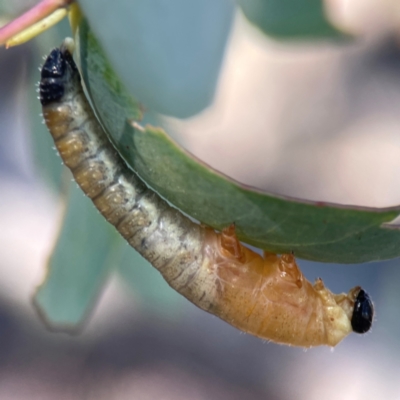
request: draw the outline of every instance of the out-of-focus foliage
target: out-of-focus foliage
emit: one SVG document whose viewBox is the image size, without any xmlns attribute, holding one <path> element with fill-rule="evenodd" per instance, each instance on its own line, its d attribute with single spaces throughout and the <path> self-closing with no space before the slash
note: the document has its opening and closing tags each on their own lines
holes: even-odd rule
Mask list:
<svg viewBox="0 0 400 400">
<path fill-rule="evenodd" d="M 320 0 L 236 0 L 249 20 L 260 28 L 264 33 L 281 38 L 301 39 L 312 38 L 338 37 L 340 34 L 331 24 L 328 20 L 324 8 L 324 2 Z"/>
<path fill-rule="evenodd" d="M 85 198 L 74 182 L 70 182 L 67 197 L 67 209 L 57 244 L 49 260 L 48 271 L 44 284 L 39 288 L 35 296 L 35 303 L 40 313 L 51 327 L 66 330 L 72 330 L 83 321 L 86 313 L 96 299 L 98 294 L 110 272 L 118 255 L 120 242 L 115 231 L 99 214 L 92 204 L 89 199 Z"/>
<path fill-rule="evenodd" d="M 154 0 L 122 0 L 111 2 L 107 0 L 84 0 L 79 2 L 84 14 L 88 17 L 95 32 L 118 74 L 122 79 L 129 93 L 133 94 L 150 109 L 163 113 L 183 118 L 191 116 L 199 112 L 209 105 L 213 98 L 224 54 L 224 50 L 233 21 L 234 3 L 230 0 L 176 0 L 172 1 Z"/>
<path fill-rule="evenodd" d="M 35 0 L 0 0 L 0 14 L 10 19 L 20 14 L 26 10 L 30 7 L 36 4 L 38 2 Z"/>
</svg>

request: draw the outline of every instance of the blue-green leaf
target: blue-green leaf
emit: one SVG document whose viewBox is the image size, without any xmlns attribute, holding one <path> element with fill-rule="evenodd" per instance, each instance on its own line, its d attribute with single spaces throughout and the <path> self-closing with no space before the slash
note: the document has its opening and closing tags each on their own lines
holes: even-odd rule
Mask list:
<svg viewBox="0 0 400 400">
<path fill-rule="evenodd" d="M 56 330 L 73 331 L 79 328 L 98 296 L 110 272 L 113 268 L 115 260 L 120 249 L 120 241 L 113 227 L 109 225 L 97 211 L 90 200 L 77 188 L 75 183 L 71 182 L 69 189 L 67 208 L 59 237 L 55 248 L 49 260 L 47 276 L 35 295 L 34 303 L 49 327 Z"/>
<path fill-rule="evenodd" d="M 249 20 L 260 28 L 266 34 L 282 38 L 289 38 L 293 39 L 300 38 L 315 38 L 338 37 L 342 34 L 328 21 L 324 6 L 324 0 L 236 0 Z"/>
<path fill-rule="evenodd" d="M 146 108 L 164 114 L 185 118 L 198 113 L 210 104 L 213 99 L 216 85 L 224 55 L 224 51 L 231 27 L 235 8 L 232 0 L 176 0 L 172 1 L 158 0 L 120 0 L 116 1 L 102 0 L 81 0 L 79 4 L 108 55 L 111 64 L 121 79 L 129 93 L 137 98 Z"/>
</svg>

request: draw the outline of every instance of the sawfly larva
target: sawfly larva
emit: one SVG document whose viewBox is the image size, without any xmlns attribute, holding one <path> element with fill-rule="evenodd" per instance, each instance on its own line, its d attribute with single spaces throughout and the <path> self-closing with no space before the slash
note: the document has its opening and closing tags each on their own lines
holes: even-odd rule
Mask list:
<svg viewBox="0 0 400 400">
<path fill-rule="evenodd" d="M 289 345 L 308 347 L 322 345 L 334 346 L 351 332 L 364 333 L 370 329 L 373 317 L 373 305 L 367 293 L 359 287 L 355 287 L 346 294 L 335 295 L 326 288 L 320 278 L 313 284 L 304 278 L 292 254 L 277 255 L 265 252 L 263 257 L 238 242 L 233 224 L 219 233 L 211 229 L 195 223 L 167 203 L 144 184 L 136 174 L 129 169 L 112 145 L 97 120 L 83 92 L 80 75 L 72 57 L 73 39 L 66 39 L 60 48 L 54 49 L 47 58 L 41 71 L 40 94 L 44 118 L 64 163 L 72 172 L 78 184 L 104 217 L 109 221 L 128 242 L 161 273 L 169 285 L 200 308 L 215 315 L 243 331 L 267 340 Z"/>
</svg>

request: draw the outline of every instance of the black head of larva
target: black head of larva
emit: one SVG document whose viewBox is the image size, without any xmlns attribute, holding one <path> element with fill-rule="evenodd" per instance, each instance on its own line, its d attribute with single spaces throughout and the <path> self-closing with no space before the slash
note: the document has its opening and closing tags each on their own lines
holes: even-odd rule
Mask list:
<svg viewBox="0 0 400 400">
<path fill-rule="evenodd" d="M 43 106 L 53 102 L 58 101 L 62 98 L 65 92 L 66 86 L 71 75 L 75 75 L 79 77 L 79 74 L 77 68 L 69 51 L 63 47 L 52 50 L 47 58 L 41 70 L 40 93 L 40 100 Z"/>
<path fill-rule="evenodd" d="M 371 328 L 374 313 L 374 309 L 373 304 L 368 294 L 364 290 L 360 289 L 355 301 L 351 323 L 353 331 L 360 334 L 365 333 Z"/>
<path fill-rule="evenodd" d="M 62 77 L 65 72 L 66 65 L 65 58 L 59 48 L 55 48 L 57 49 L 53 49 L 46 59 L 41 71 L 41 78 L 58 78 Z"/>
</svg>

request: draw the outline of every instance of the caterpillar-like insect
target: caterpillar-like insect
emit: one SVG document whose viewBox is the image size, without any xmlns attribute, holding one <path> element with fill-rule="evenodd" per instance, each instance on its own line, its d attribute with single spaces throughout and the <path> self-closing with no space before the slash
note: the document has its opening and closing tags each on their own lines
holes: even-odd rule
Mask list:
<svg viewBox="0 0 400 400">
<path fill-rule="evenodd" d="M 60 47 L 53 50 L 47 58 L 41 71 L 40 96 L 45 121 L 64 162 L 71 171 L 77 183 L 102 214 L 132 246 L 161 273 L 169 285 L 199 307 L 215 315 L 243 331 L 264 339 L 284 344 L 306 347 L 322 345 L 334 346 L 351 332 L 364 333 L 370 329 L 373 317 L 373 305 L 367 293 L 359 287 L 353 288 L 346 294 L 335 295 L 326 288 L 320 278 L 313 284 L 304 278 L 292 254 L 277 255 L 265 252 L 263 257 L 244 246 L 237 240 L 234 224 L 219 233 L 193 222 L 176 209 L 170 206 L 142 182 L 138 176 L 128 168 L 111 143 L 97 120 L 83 92 L 80 75 L 72 57 L 73 40 L 67 38 Z"/>
</svg>

